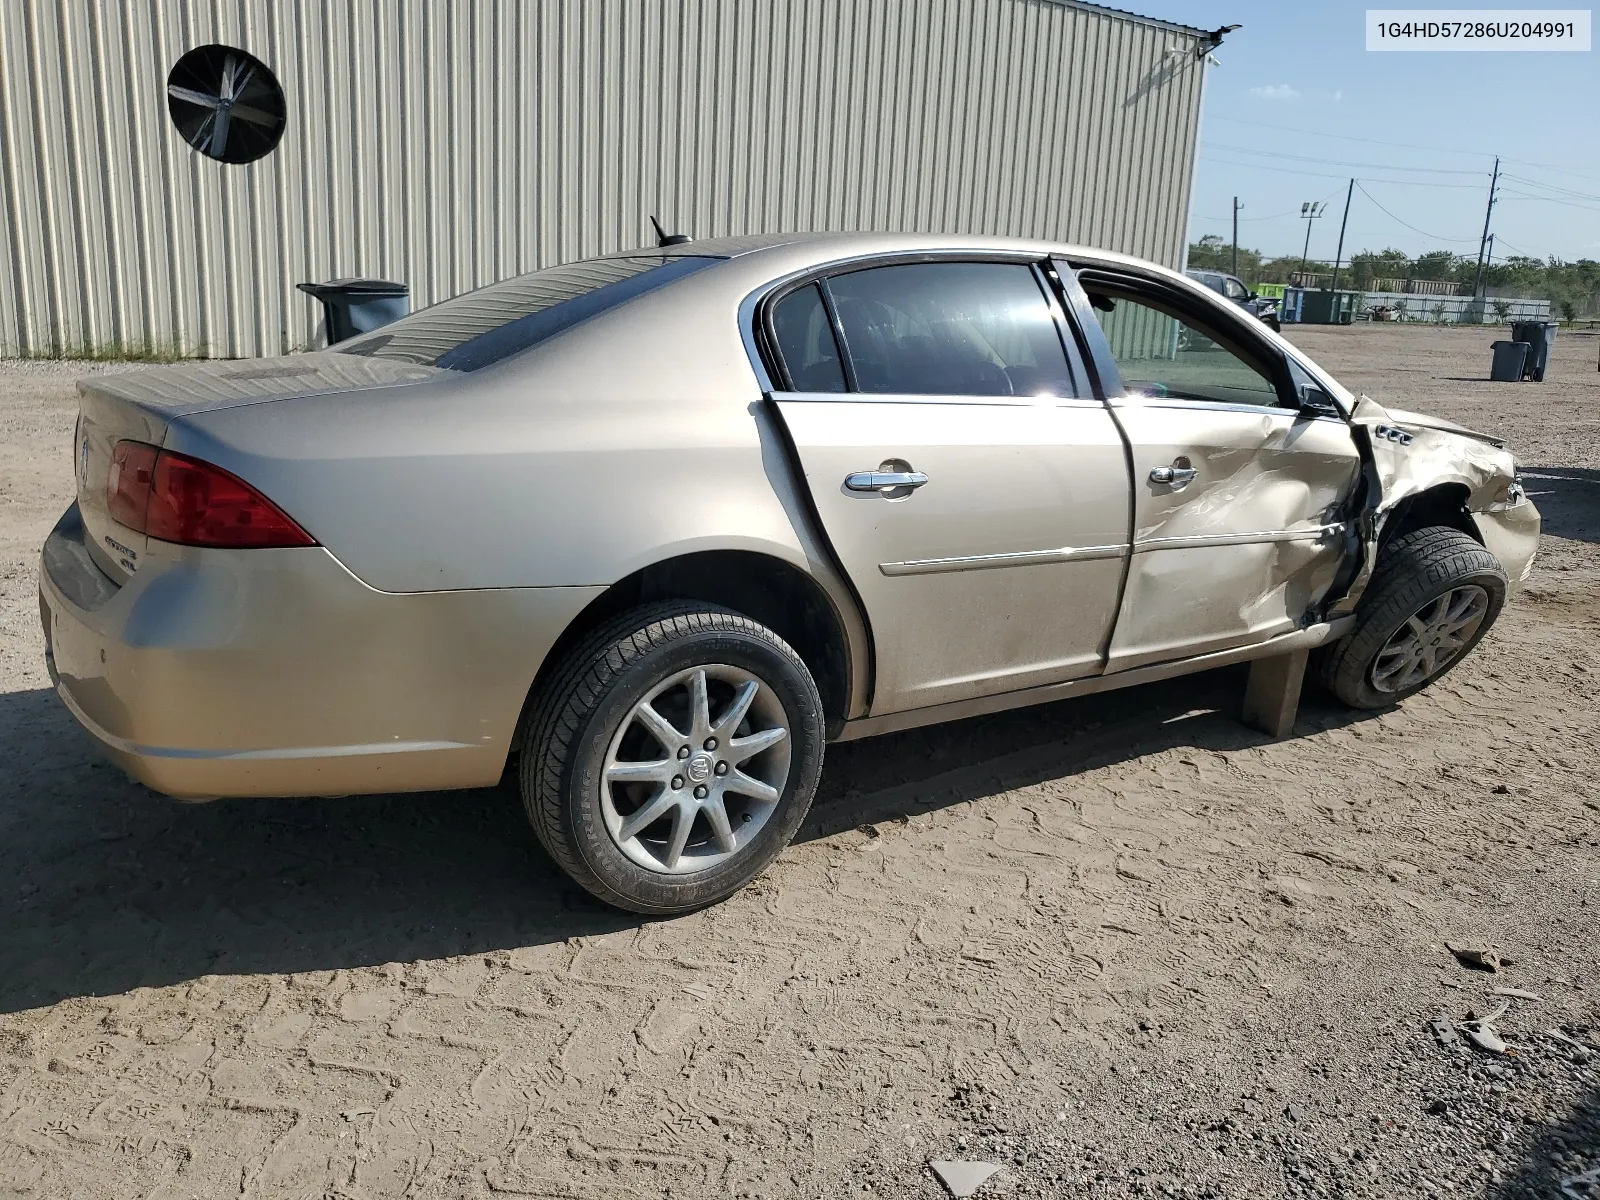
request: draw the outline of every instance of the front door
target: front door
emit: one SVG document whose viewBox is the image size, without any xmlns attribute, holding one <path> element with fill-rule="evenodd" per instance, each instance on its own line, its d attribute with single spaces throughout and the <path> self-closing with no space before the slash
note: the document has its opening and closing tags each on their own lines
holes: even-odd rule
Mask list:
<svg viewBox="0 0 1600 1200">
<path fill-rule="evenodd" d="M 1342 416 L 1300 409 L 1286 361 L 1250 336 L 1233 313 L 1210 311 L 1174 288 L 1087 271 L 1080 277 L 1115 365 L 1108 402 L 1131 447 L 1134 502 L 1132 560 L 1106 668 L 1115 671 L 1260 641 L 1302 626 L 1335 579 L 1345 548 L 1343 507 L 1359 471 L 1359 455 Z"/>
<path fill-rule="evenodd" d="M 1105 405 L 1091 398 L 1080 358 L 1066 347 L 1064 320 L 1034 267 L 1022 262 L 931 262 L 860 269 L 793 291 L 773 306 L 770 325 L 785 381 L 773 397 L 797 451 L 821 524 L 868 612 L 876 663 L 872 714 L 897 712 L 1098 673 L 1102 669 L 1127 553 L 1128 479 L 1121 437 Z"/>
</svg>

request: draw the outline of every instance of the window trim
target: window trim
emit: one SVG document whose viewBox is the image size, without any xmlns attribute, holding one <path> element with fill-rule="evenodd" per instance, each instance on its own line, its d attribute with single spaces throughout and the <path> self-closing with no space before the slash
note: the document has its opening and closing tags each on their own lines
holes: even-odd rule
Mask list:
<svg viewBox="0 0 1600 1200">
<path fill-rule="evenodd" d="M 779 387 L 772 389 L 786 394 L 849 395 L 853 390 L 853 366 L 849 364 L 842 348 L 842 341 L 836 313 L 822 280 L 814 279 L 785 289 L 768 301 L 758 320 L 756 332 L 763 364 Z M 845 388 L 843 393 L 799 393 L 796 388 L 776 332 L 776 309 L 786 300 L 804 291 L 808 287 L 815 287 L 820 297 L 841 367 Z"/>
<path fill-rule="evenodd" d="M 1301 413 L 1302 407 L 1293 386 L 1284 353 L 1279 348 L 1255 338 L 1238 336 L 1247 330 L 1236 316 L 1239 307 L 1221 296 L 1222 312 L 1202 313 L 1181 290 L 1165 286 L 1160 282 L 1094 262 L 1067 263 L 1083 302 L 1073 305 L 1082 335 L 1092 321 L 1096 335 L 1086 337 L 1097 360 L 1108 361 L 1113 371 L 1102 372 L 1102 378 L 1109 375 L 1116 380 L 1117 392 L 1104 391 L 1106 401 L 1131 402 L 1190 408 L 1201 406 L 1225 411 L 1282 412 Z M 1260 405 L 1237 402 L 1157 398 L 1150 402 L 1131 399 L 1109 346 L 1089 304 L 1081 275 L 1102 276 L 1108 282 L 1138 298 L 1142 295 L 1183 315 L 1179 318 L 1191 324 L 1238 357 L 1265 369 L 1265 375 L 1277 396 L 1276 405 Z"/>
<path fill-rule="evenodd" d="M 1049 256 L 1025 251 L 951 249 L 947 250 L 879 253 L 821 263 L 774 282 L 752 294 L 741 308 L 750 308 L 755 356 L 770 391 L 825 400 L 862 402 L 991 403 L 1101 407 L 1094 370 L 1074 333 L 1074 326 L 1057 290 L 1049 284 Z M 1028 266 L 1054 323 L 1071 378 L 1073 396 L 993 396 L 959 393 L 872 393 L 859 391 L 853 362 L 828 283 L 833 278 L 882 267 L 954 262 Z M 778 347 L 772 312 L 784 298 L 814 283 L 822 294 L 845 371 L 847 391 L 840 393 L 798 393 L 782 390 L 793 385 Z"/>
</svg>

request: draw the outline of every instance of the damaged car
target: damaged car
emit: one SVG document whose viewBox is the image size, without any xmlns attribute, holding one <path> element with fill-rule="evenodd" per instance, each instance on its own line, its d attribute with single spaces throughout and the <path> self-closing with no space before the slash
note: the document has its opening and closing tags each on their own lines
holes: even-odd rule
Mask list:
<svg viewBox="0 0 1600 1200">
<path fill-rule="evenodd" d="M 1509 453 L 1490 437 L 1355 396 L 1260 322 L 1184 275 L 1120 255 L 1033 240 L 831 233 L 673 243 L 540 270 L 452 299 L 322 353 L 144 369 L 84 380 L 74 450 L 78 497 L 44 544 L 39 594 L 49 663 L 60 697 L 105 752 L 139 782 L 176 797 L 301 796 L 489 787 L 512 771 L 534 830 L 556 864 L 602 901 L 645 914 L 685 912 L 731 895 L 767 866 L 802 825 L 827 744 L 1184 675 L 1227 664 L 1313 650 L 1316 676 L 1347 705 L 1395 705 L 1445 674 L 1482 639 L 1532 565 L 1540 523 Z"/>
</svg>

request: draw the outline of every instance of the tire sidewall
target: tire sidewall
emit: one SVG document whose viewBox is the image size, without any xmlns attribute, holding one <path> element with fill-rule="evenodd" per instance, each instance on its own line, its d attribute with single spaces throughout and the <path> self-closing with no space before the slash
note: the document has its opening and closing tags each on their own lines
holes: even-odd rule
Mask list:
<svg viewBox="0 0 1600 1200">
<path fill-rule="evenodd" d="M 749 632 L 725 629 L 696 630 L 646 650 L 623 666 L 579 729 L 561 781 L 561 819 L 570 842 L 596 880 L 635 910 L 666 914 L 689 911 L 713 903 L 742 888 L 768 865 L 793 838 L 805 816 L 820 774 L 824 736 L 820 697 L 808 671 L 781 646 Z M 664 680 L 680 672 L 711 663 L 725 663 L 753 673 L 774 693 L 788 717 L 792 742 L 789 772 L 777 808 L 753 841 L 731 859 L 700 872 L 671 876 L 650 871 L 625 856 L 608 831 L 600 805 L 605 761 L 613 736 L 636 704 Z"/>
<path fill-rule="evenodd" d="M 1335 690 L 1348 702 L 1360 708 L 1374 709 L 1393 706 L 1433 685 L 1466 659 L 1491 629 L 1504 606 L 1508 590 L 1506 578 L 1499 569 L 1483 569 L 1452 575 L 1425 588 L 1416 588 L 1413 575 L 1399 575 L 1383 582 L 1369 611 L 1374 615 L 1362 622 L 1351 636 L 1351 653 L 1343 657 Z M 1377 657 L 1393 636 L 1416 613 L 1451 590 L 1470 585 L 1481 586 L 1488 595 L 1488 612 L 1464 646 L 1441 671 L 1407 688 L 1391 692 L 1377 689 L 1370 680 Z M 1390 601 L 1412 589 L 1416 595 L 1379 619 Z"/>
</svg>

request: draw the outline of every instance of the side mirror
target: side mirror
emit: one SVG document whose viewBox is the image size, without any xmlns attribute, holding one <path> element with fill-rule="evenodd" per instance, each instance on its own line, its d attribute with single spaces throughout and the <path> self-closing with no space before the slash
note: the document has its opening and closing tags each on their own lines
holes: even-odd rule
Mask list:
<svg viewBox="0 0 1600 1200">
<path fill-rule="evenodd" d="M 1332 396 L 1324 390 L 1313 385 L 1302 385 L 1299 390 L 1300 409 L 1303 414 L 1309 416 L 1342 416 L 1341 411 Z"/>
</svg>

